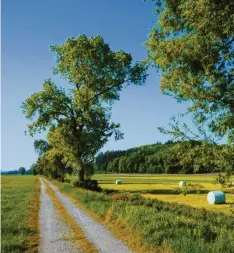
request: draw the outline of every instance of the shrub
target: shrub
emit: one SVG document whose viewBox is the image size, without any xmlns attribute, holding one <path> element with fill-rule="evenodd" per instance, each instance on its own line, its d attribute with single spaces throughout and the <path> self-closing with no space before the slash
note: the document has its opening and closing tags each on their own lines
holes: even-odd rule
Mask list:
<svg viewBox="0 0 234 253">
<path fill-rule="evenodd" d="M 222 186 L 223 187 L 225 188 L 228 184 L 229 183 L 230 185 L 229 179 L 230 181 L 231 173 L 227 172 L 228 173 L 222 174 L 220 173 L 216 179 L 215 183 L 218 184 L 216 183 L 220 183 Z"/>
<path fill-rule="evenodd" d="M 116 193 L 118 194 L 113 194 L 111 197 L 112 200 L 127 201 L 131 202 L 134 205 L 143 205 L 145 203 L 145 199 L 139 194 L 122 193 Z"/>
<path fill-rule="evenodd" d="M 98 181 L 96 180 L 87 179 L 83 182 L 82 182 L 78 180 L 73 181 L 73 186 L 76 187 L 82 188 L 88 190 L 99 192 L 103 191 L 102 190 L 100 186 L 98 185 Z"/>
<path fill-rule="evenodd" d="M 205 188 L 202 185 L 198 184 L 193 184 L 189 183 L 188 185 L 182 187 L 174 188 L 174 192 L 177 194 L 182 194 L 186 196 L 187 194 L 191 193 L 195 193 L 200 194 L 202 189 Z"/>
<path fill-rule="evenodd" d="M 102 189 L 102 192 L 105 194 L 115 194 L 119 192 L 118 190 L 112 189 Z"/>
<path fill-rule="evenodd" d="M 71 181 L 71 180 L 67 178 L 65 179 L 64 180 L 65 183 L 70 183 Z"/>
<path fill-rule="evenodd" d="M 75 180 L 74 180 L 72 184 L 73 184 L 74 187 L 84 188 L 84 182 L 82 182 L 77 179 Z"/>
<path fill-rule="evenodd" d="M 64 177 L 62 176 L 58 176 L 57 180 L 61 182 L 64 182 Z"/>
<path fill-rule="evenodd" d="M 113 194 L 111 197 L 112 200 L 126 201 L 130 200 L 130 197 L 128 193 L 116 193 L 118 194 Z"/>
</svg>

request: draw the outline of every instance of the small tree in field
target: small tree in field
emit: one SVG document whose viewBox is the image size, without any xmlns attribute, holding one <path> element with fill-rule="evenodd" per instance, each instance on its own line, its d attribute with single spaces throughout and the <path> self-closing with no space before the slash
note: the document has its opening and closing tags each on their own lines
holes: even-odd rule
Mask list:
<svg viewBox="0 0 234 253">
<path fill-rule="evenodd" d="M 122 89 L 124 84 L 134 84 L 139 85 L 144 83 L 146 76 L 146 71 L 145 66 L 140 63 L 132 64 L 132 59 L 131 55 L 122 51 L 112 51 L 108 44 L 104 43 L 103 38 L 99 36 L 88 38 L 84 34 L 75 39 L 73 38 L 68 39 L 63 45 L 51 47 L 57 58 L 57 65 L 53 73 L 59 74 L 70 82 L 70 88 L 66 90 L 58 87 L 50 79 L 45 81 L 44 85 L 42 90 L 30 96 L 22 105 L 23 111 L 27 118 L 33 120 L 29 127 L 30 135 L 48 129 L 48 143 L 52 148 L 47 151 L 46 158 L 51 161 L 60 156 L 65 164 L 78 171 L 78 176 L 80 181 L 84 181 L 85 169 L 89 168 L 88 164 L 93 160 L 94 156 L 106 142 L 110 136 L 114 135 L 116 139 L 122 138 L 122 133 L 118 130 L 121 125 L 110 122 L 110 112 L 113 102 L 119 99 L 119 93 Z"/>
<path fill-rule="evenodd" d="M 26 173 L 26 169 L 24 167 L 20 167 L 18 170 L 18 171 L 20 175 L 24 175 Z"/>
</svg>

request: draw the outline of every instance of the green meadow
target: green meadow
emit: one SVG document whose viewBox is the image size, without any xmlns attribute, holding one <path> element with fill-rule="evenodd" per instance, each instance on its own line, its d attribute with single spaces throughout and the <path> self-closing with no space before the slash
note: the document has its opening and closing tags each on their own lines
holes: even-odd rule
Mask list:
<svg viewBox="0 0 234 253">
<path fill-rule="evenodd" d="M 38 177 L 32 176 L 22 176 L 1 176 L 1 245 L 1 253 L 19 253 L 26 252 L 30 253 L 37 252 L 38 237 L 37 224 L 33 218 L 37 218 L 38 213 L 39 184 Z"/>
</svg>

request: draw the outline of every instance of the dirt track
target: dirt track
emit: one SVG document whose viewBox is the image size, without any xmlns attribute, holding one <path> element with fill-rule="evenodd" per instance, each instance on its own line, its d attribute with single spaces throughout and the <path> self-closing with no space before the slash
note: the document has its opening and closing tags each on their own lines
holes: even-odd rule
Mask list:
<svg viewBox="0 0 234 253">
<path fill-rule="evenodd" d="M 68 253 L 76 253 L 81 252 L 75 243 L 64 239 L 65 238 L 71 236 L 67 225 L 61 220 L 56 212 L 51 199 L 46 192 L 46 186 L 41 179 L 41 195 L 40 202 L 41 200 L 40 207 L 40 232 L 41 238 L 40 253 L 57 253 L 61 252 Z"/>
<path fill-rule="evenodd" d="M 46 186 L 43 181 L 41 183 L 41 189 L 42 187 L 41 196 L 40 225 L 41 235 L 41 240 L 40 253 L 52 253 L 56 252 L 59 253 L 66 252 L 64 253 L 83 252 L 76 245 L 73 241 L 63 240 L 63 238 L 69 236 L 69 231 L 67 226 L 59 218 L 53 206 L 53 203 L 50 197 L 46 194 L 45 190 Z M 46 180 L 46 181 L 55 192 L 56 194 L 56 198 L 62 203 L 69 214 L 77 223 L 84 233 L 86 237 L 98 250 L 98 252 L 105 253 L 128 253 L 132 252 L 121 241 L 114 238 L 112 234 L 102 225 L 94 220 L 86 213 L 79 208 L 68 198 L 61 193 L 58 188 Z"/>
</svg>

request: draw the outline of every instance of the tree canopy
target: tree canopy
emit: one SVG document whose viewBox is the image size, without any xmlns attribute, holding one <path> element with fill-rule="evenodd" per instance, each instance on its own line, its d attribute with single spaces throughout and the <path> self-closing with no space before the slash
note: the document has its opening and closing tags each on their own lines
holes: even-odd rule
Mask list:
<svg viewBox="0 0 234 253">
<path fill-rule="evenodd" d="M 155 0 L 158 20 L 156 25 L 152 30 L 147 45 L 148 49 L 149 61 L 158 69 L 162 71 L 161 88 L 165 95 L 169 95 L 175 98 L 179 101 L 190 101 L 191 105 L 188 111 L 193 113 L 196 124 L 205 124 L 208 129 L 217 136 L 222 137 L 227 136 L 230 144 L 234 144 L 234 1 L 220 0 Z"/>
<path fill-rule="evenodd" d="M 57 64 L 53 71 L 54 74 L 58 74 L 69 81 L 70 87 L 66 89 L 58 86 L 50 79 L 45 80 L 42 90 L 30 96 L 22 105 L 23 112 L 27 118 L 33 121 L 28 126 L 29 133 L 33 135 L 37 132 L 48 130 L 48 144 L 51 148 L 46 153 L 47 160 L 54 161 L 59 156 L 65 165 L 79 171 L 79 179 L 84 181 L 84 173 L 90 162 L 99 149 L 105 144 L 109 137 L 114 135 L 116 139 L 120 139 L 123 135 L 119 130 L 120 125 L 115 123 L 111 122 L 111 107 L 114 101 L 119 99 L 119 93 L 122 89 L 124 85 L 132 84 L 139 85 L 144 83 L 146 78 L 146 66 L 137 62 L 133 65 L 131 55 L 122 51 L 114 51 L 106 44 L 101 36 L 97 36 L 88 38 L 85 34 L 75 38 L 69 38 L 62 46 L 55 45 L 50 47 L 57 57 Z"/>
<path fill-rule="evenodd" d="M 24 175 L 26 173 L 26 169 L 24 167 L 20 167 L 18 170 L 18 171 L 20 175 Z"/>
</svg>

